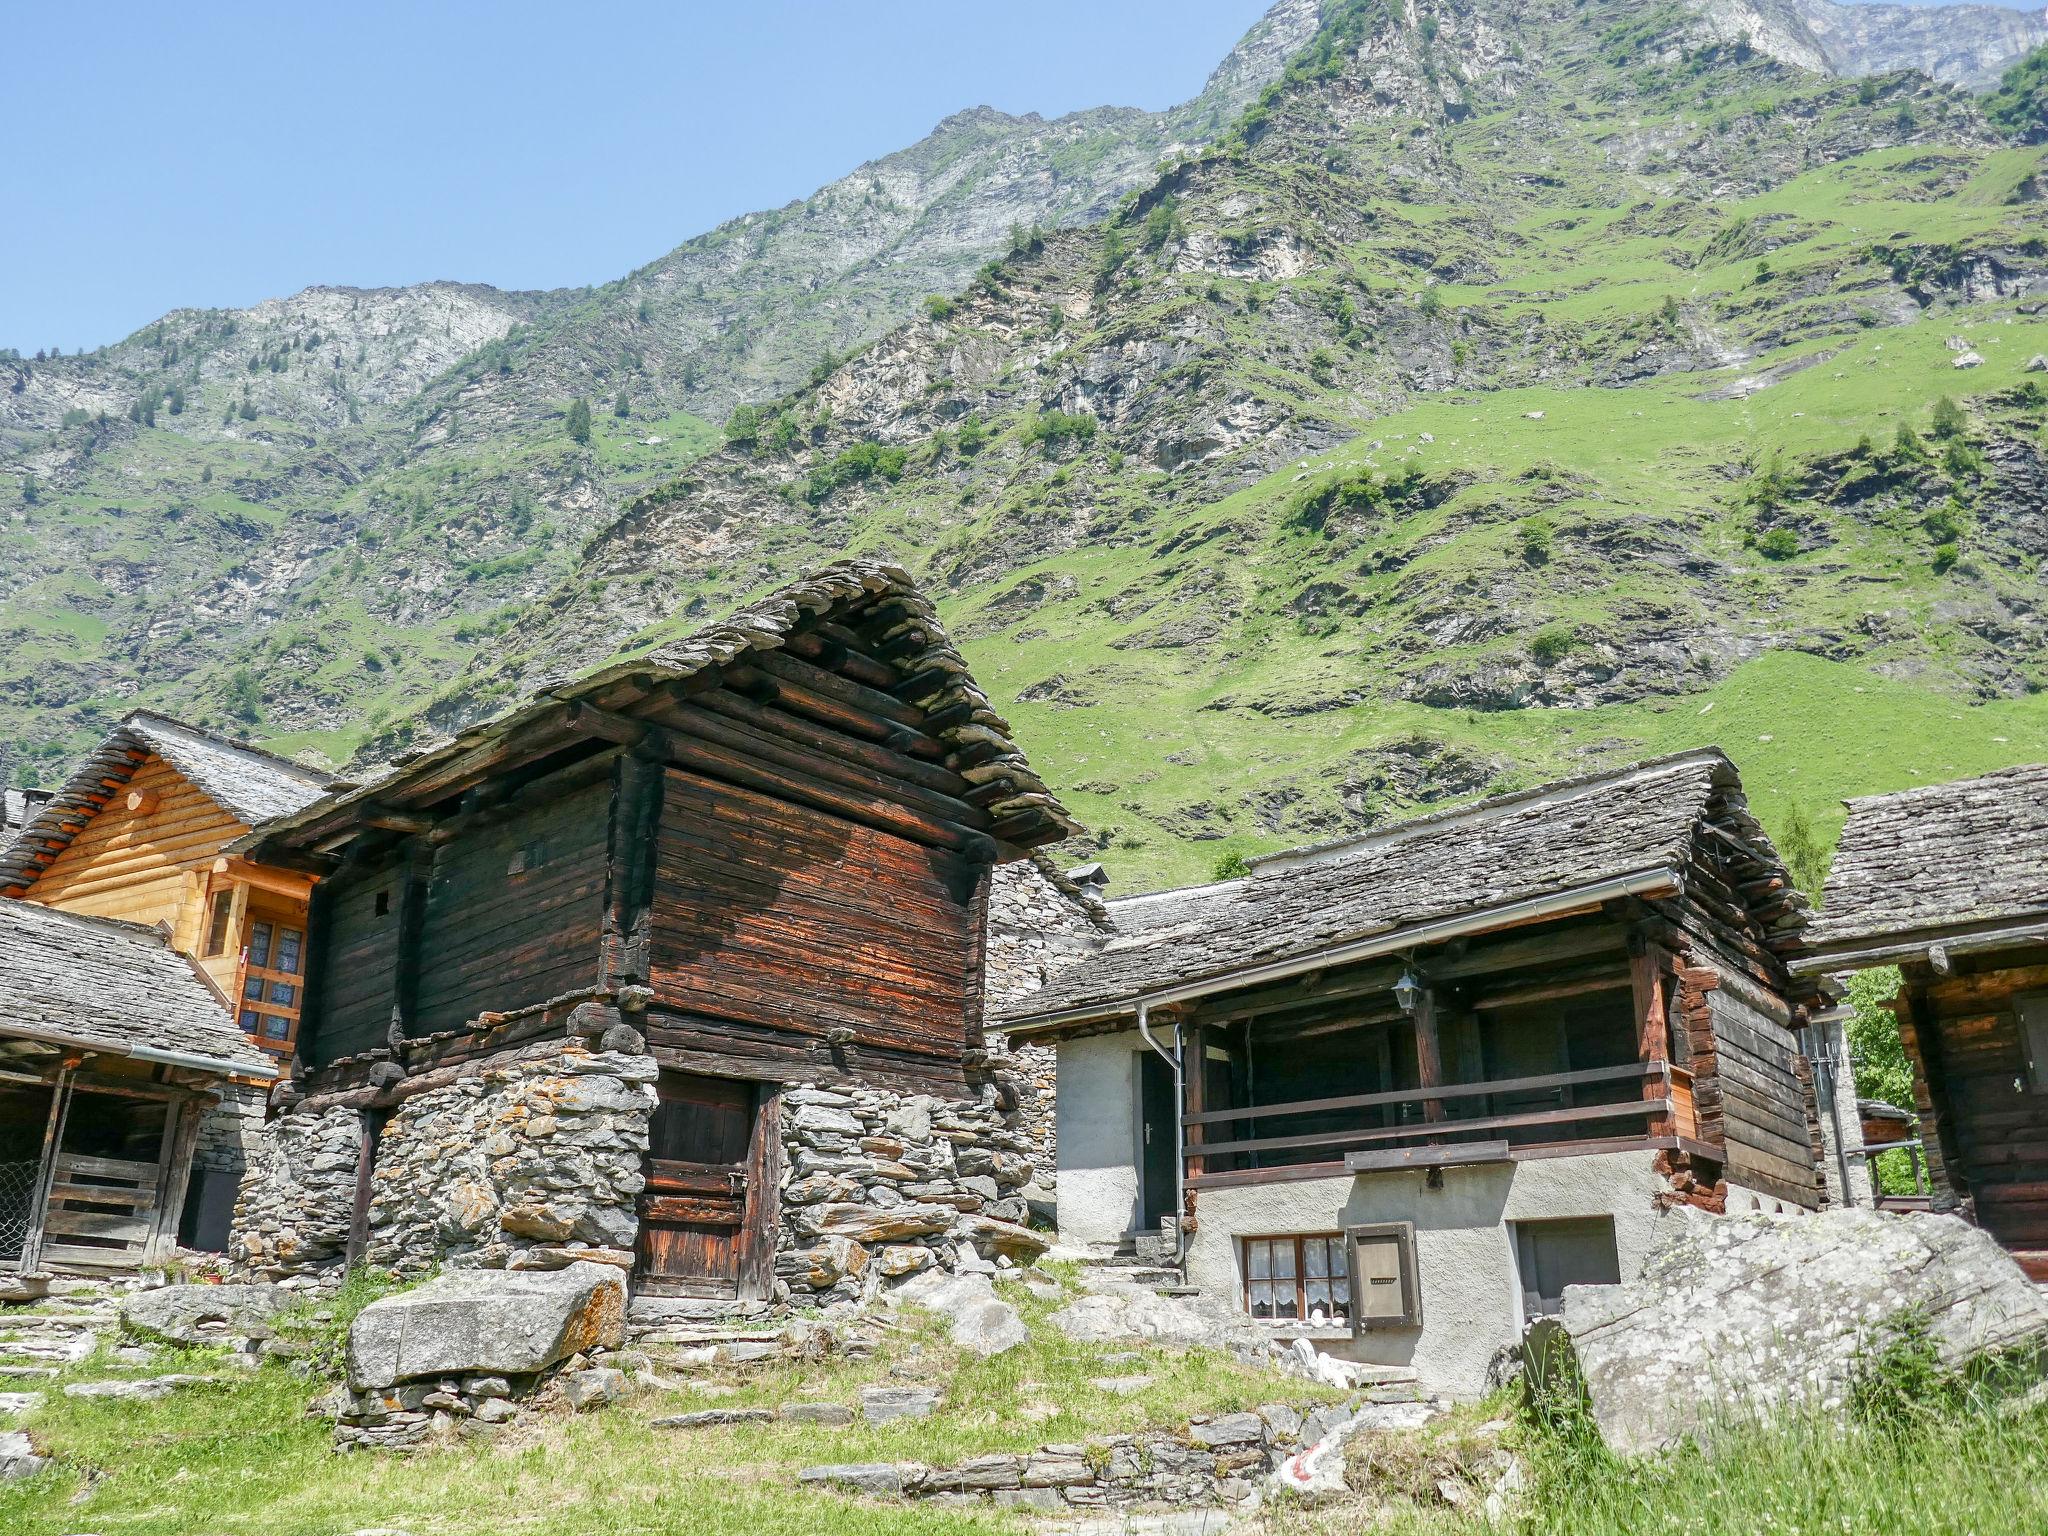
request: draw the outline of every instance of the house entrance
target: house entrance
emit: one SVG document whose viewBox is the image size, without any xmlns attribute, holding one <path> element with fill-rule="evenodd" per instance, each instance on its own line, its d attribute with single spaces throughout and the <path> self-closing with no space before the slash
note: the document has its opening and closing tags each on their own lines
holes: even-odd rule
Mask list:
<svg viewBox="0 0 2048 1536">
<path fill-rule="evenodd" d="M 772 1250 L 772 1223 L 764 1236 L 757 1222 L 761 1202 L 776 1198 L 763 1174 L 770 1136 L 761 1109 L 765 1091 L 756 1084 L 664 1070 L 657 1083 L 659 1103 L 651 1119 L 646 1188 L 640 1199 L 636 1290 L 648 1295 L 729 1299 L 760 1294 L 758 1270 L 763 1247 Z"/>
<path fill-rule="evenodd" d="M 1140 1230 L 1157 1231 L 1163 1219 L 1176 1215 L 1176 1123 L 1179 1112 L 1172 1069 L 1158 1054 L 1148 1049 L 1140 1052 L 1138 1078 L 1141 1187 L 1140 1192 Z"/>
</svg>

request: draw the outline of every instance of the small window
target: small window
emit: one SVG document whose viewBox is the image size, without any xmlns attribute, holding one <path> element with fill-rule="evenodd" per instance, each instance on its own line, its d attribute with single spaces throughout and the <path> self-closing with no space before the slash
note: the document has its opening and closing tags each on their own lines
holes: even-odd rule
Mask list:
<svg viewBox="0 0 2048 1536">
<path fill-rule="evenodd" d="M 268 1001 L 274 1004 L 289 1007 L 296 1003 L 297 989 L 294 984 L 273 980 L 269 985 Z"/>
<path fill-rule="evenodd" d="M 374 915 L 381 917 L 389 915 L 390 907 L 390 894 L 388 890 L 379 890 L 374 897 Z"/>
<path fill-rule="evenodd" d="M 1525 1318 L 1552 1315 L 1561 1310 L 1563 1290 L 1570 1285 L 1618 1285 L 1620 1278 L 1613 1218 L 1597 1217 L 1514 1223 L 1516 1254 L 1522 1289 Z"/>
<path fill-rule="evenodd" d="M 300 973 L 303 953 L 303 933 L 297 929 L 281 928 L 277 932 L 277 946 L 273 969 L 283 973 L 295 975 Z"/>
<path fill-rule="evenodd" d="M 2026 1080 L 2029 1087 L 2036 1091 L 2048 1090 L 2048 992 L 2017 997 L 2015 1005 L 2026 1068 Z"/>
<path fill-rule="evenodd" d="M 1246 1311 L 1255 1318 L 1276 1321 L 1303 1321 L 1315 1326 L 1337 1326 L 1349 1323 L 1351 1312 L 1351 1288 L 1342 1235 L 1333 1233 L 1246 1239 L 1243 1245 Z"/>
<path fill-rule="evenodd" d="M 222 955 L 226 951 L 233 912 L 234 892 L 230 889 L 223 889 L 214 893 L 210 915 L 204 954 L 210 956 Z"/>
<path fill-rule="evenodd" d="M 1354 1329 L 1361 1330 L 1420 1327 L 1422 1312 L 1413 1223 L 1389 1222 L 1349 1228 L 1352 1292 L 1356 1297 Z"/>
<path fill-rule="evenodd" d="M 245 979 L 243 987 L 243 998 L 248 1001 L 261 1001 L 263 995 L 265 984 L 261 977 L 250 976 Z"/>
<path fill-rule="evenodd" d="M 267 1038 L 275 1040 L 284 1040 L 290 1035 L 291 1021 L 286 1018 L 274 1015 L 266 1015 L 264 1019 L 263 1032 Z"/>
<path fill-rule="evenodd" d="M 269 967 L 273 928 L 268 922 L 256 922 L 251 925 L 247 948 L 249 965 L 258 968 Z"/>
<path fill-rule="evenodd" d="M 522 874 L 541 867 L 546 861 L 546 849 L 544 841 L 536 839 L 523 844 L 513 855 L 508 866 L 507 876 Z"/>
</svg>

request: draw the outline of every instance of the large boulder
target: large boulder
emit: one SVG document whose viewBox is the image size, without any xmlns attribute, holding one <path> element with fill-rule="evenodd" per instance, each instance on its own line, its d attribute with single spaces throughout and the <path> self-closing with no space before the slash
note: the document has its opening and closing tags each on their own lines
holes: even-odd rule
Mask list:
<svg viewBox="0 0 2048 1536">
<path fill-rule="evenodd" d="M 224 1343 L 238 1337 L 269 1338 L 269 1320 L 295 1302 L 294 1293 L 282 1287 L 262 1284 L 182 1284 L 131 1293 L 120 1302 L 121 1319 L 134 1331 L 184 1344 Z"/>
<path fill-rule="evenodd" d="M 945 1317 L 950 1322 L 950 1336 L 956 1345 L 984 1357 L 1001 1354 L 1025 1342 L 1029 1333 L 1015 1309 L 996 1297 L 987 1276 L 976 1273 L 950 1274 L 930 1268 L 896 1288 L 891 1299 L 911 1302 Z"/>
<path fill-rule="evenodd" d="M 1990 1235 L 1951 1216 L 1844 1210 L 1813 1215 L 1713 1217 L 1684 1206 L 1665 1215 L 1640 1279 L 1622 1285 L 1567 1287 L 1560 1319 L 1532 1330 L 1529 1354 L 1537 1376 L 1576 1364 L 1596 1423 L 1609 1446 L 1624 1453 L 1654 1450 L 1689 1436 L 1711 1438 L 1716 1426 L 1763 1419 L 1787 1409 L 1839 1412 L 1858 1378 L 1907 1317 L 1925 1317 L 1930 1340 L 1947 1366 L 1958 1367 L 1980 1356 L 2048 1346 L 2048 1301 Z"/>
<path fill-rule="evenodd" d="M 363 1310 L 350 1329 L 347 1354 L 350 1385 L 358 1391 L 387 1388 L 405 1380 L 474 1374 L 507 1376 L 532 1374 L 581 1351 L 616 1347 L 622 1342 L 626 1299 L 623 1273 L 615 1266 L 581 1261 L 553 1271 L 458 1270 L 409 1292 L 379 1300 Z"/>
</svg>

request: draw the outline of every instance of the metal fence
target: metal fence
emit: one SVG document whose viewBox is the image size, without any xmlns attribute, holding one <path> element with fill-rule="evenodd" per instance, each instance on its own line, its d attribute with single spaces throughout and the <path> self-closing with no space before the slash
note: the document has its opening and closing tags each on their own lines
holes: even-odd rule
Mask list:
<svg viewBox="0 0 2048 1536">
<path fill-rule="evenodd" d="M 0 1262 L 18 1260 L 24 1251 L 31 1221 L 40 1165 L 38 1160 L 0 1161 Z"/>
</svg>

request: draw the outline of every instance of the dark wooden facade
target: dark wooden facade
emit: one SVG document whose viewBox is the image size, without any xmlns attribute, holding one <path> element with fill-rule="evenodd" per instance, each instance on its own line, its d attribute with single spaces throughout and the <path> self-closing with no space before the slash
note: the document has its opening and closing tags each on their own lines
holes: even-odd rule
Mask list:
<svg viewBox="0 0 2048 1536">
<path fill-rule="evenodd" d="M 1821 1203 L 1820 1121 L 1799 1033 L 1821 991 L 1789 971 L 1806 909 L 1745 806 L 1731 764 L 1707 752 L 1487 803 L 1351 846 L 1280 855 L 1245 882 L 1186 893 L 1181 920 L 1138 912 L 1142 930 L 1018 1005 L 1011 1038 L 1043 1038 L 1124 1028 L 1141 999 L 1150 1025 L 1174 1042 L 1184 1093 L 1181 1121 L 1188 1217 L 1206 1188 L 1636 1149 L 1660 1153 L 1674 1197 L 1719 1210 L 1732 1184 L 1774 1203 L 1809 1209 Z M 1142 944 L 1144 922 L 1172 932 L 1172 942 Z M 1240 968 L 1198 973 L 1234 951 Z M 1314 935 L 1289 948 L 1290 928 Z"/>
<path fill-rule="evenodd" d="M 766 1286 L 772 1253 L 774 1118 L 781 1083 L 847 1081 L 953 1097 L 976 1093 L 983 1079 L 981 941 L 990 868 L 1071 830 L 1063 811 L 1033 776 L 907 578 L 879 566 L 836 566 L 681 644 L 597 675 L 453 743 L 385 780 L 264 830 L 252 841 L 264 857 L 317 868 L 312 973 L 296 1089 L 377 1111 L 449 1065 L 555 1033 L 595 1038 L 630 1025 L 663 1069 L 641 1255 L 655 1289 L 666 1275 L 685 1291 L 707 1265 L 747 1292 Z"/>
</svg>

